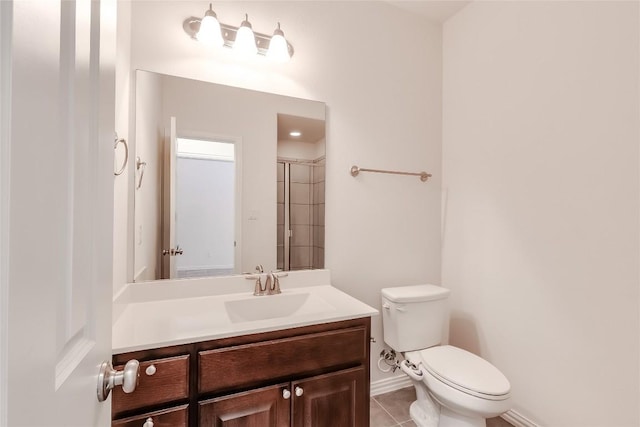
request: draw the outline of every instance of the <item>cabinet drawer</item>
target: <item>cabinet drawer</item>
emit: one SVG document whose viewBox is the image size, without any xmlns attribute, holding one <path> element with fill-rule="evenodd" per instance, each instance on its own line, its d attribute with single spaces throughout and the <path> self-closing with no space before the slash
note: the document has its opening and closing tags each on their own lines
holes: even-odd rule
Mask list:
<svg viewBox="0 0 640 427">
<path fill-rule="evenodd" d="M 355 327 L 255 343 L 199 352 L 198 357 L 199 374 L 198 389 L 200 393 L 228 390 L 237 387 L 246 387 L 284 378 L 312 373 L 318 373 L 331 368 L 367 362 L 367 332 L 365 327 Z"/>
<path fill-rule="evenodd" d="M 150 417 L 154 427 L 188 427 L 188 405 L 184 405 L 182 406 L 160 411 L 155 411 L 140 415 L 119 420 L 114 420 L 112 423 L 112 427 L 142 427 Z"/>
<path fill-rule="evenodd" d="M 125 394 L 120 387 L 114 388 L 113 393 L 112 412 L 115 418 L 125 412 L 144 407 L 189 398 L 189 355 L 145 361 L 140 363 L 140 371 L 139 381 L 135 391 L 129 394 Z M 155 374 L 149 369 L 152 365 L 155 369 Z"/>
</svg>

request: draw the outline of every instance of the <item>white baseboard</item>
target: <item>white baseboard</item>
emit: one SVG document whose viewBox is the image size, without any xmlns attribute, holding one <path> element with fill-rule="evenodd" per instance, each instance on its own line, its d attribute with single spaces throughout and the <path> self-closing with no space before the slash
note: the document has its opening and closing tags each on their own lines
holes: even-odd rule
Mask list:
<svg viewBox="0 0 640 427">
<path fill-rule="evenodd" d="M 537 424 L 515 411 L 510 409 L 509 411 L 502 415 L 501 416 L 504 420 L 516 427 L 539 427 Z"/>
<path fill-rule="evenodd" d="M 411 379 L 405 374 L 400 375 L 376 381 L 371 382 L 371 388 L 370 392 L 371 396 L 374 396 L 412 386 Z"/>
<path fill-rule="evenodd" d="M 371 397 L 412 386 L 411 380 L 406 374 L 400 375 L 371 382 L 370 389 L 370 393 Z M 540 427 L 534 422 L 513 410 L 510 410 L 500 417 L 515 427 Z"/>
</svg>

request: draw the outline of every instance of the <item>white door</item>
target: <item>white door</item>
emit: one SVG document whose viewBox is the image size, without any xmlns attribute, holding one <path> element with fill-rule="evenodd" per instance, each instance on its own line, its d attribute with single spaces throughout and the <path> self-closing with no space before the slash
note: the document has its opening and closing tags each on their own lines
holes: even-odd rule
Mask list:
<svg viewBox="0 0 640 427">
<path fill-rule="evenodd" d="M 2 155 L 1 184 L 0 282 L 3 312 L 1 356 L 4 362 L 0 369 L 3 397 L 0 422 L 10 426 L 108 426 L 110 422 L 110 401 L 98 403 L 96 392 L 98 369 L 102 361 L 111 359 L 112 242 L 113 216 L 114 88 L 116 0 L 1 0 L 1 67 L 0 130 Z"/>
</svg>

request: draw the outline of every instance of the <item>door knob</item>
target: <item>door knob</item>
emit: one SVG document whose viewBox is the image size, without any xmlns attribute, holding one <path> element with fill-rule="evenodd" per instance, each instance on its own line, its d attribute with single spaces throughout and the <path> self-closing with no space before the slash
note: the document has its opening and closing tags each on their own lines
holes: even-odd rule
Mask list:
<svg viewBox="0 0 640 427">
<path fill-rule="evenodd" d="M 120 385 L 125 393 L 130 393 L 134 391 L 137 385 L 139 376 L 139 362 L 133 358 L 132 360 L 128 361 L 122 371 L 118 371 L 114 369 L 110 361 L 103 362 L 99 370 L 97 389 L 97 397 L 99 402 L 104 401 L 109 395 L 111 390 L 117 386 Z"/>
<path fill-rule="evenodd" d="M 298 397 L 302 396 L 304 392 L 303 388 L 299 387 L 296 387 L 295 390 L 295 395 Z"/>
</svg>

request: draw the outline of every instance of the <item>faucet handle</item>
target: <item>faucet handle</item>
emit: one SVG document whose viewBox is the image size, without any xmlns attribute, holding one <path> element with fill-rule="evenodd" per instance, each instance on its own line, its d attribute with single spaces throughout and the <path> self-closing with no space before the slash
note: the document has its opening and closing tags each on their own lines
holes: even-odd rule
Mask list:
<svg viewBox="0 0 640 427">
<path fill-rule="evenodd" d="M 269 283 L 269 278 L 272 278 L 272 283 L 270 287 L 267 287 L 269 294 L 280 294 L 281 292 L 279 281 L 279 277 L 283 277 L 285 276 L 280 276 L 275 273 L 272 272 L 268 277 L 268 281 Z"/>
<path fill-rule="evenodd" d="M 250 280 L 255 280 L 255 286 L 253 295 L 258 296 L 264 295 L 265 293 L 266 288 L 263 288 L 261 282 L 261 278 L 260 274 L 254 274 L 256 275 L 251 274 L 253 275 L 245 275 L 245 279 Z"/>
</svg>

